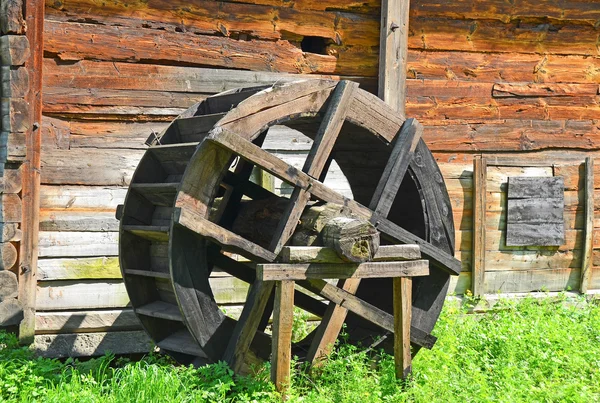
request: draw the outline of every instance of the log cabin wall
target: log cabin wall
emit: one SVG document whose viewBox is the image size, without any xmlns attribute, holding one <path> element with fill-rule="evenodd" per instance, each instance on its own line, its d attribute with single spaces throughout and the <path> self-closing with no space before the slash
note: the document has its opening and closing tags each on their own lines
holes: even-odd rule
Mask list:
<svg viewBox="0 0 600 403">
<path fill-rule="evenodd" d="M 145 147 L 143 142 L 189 106 L 211 94 L 232 88 L 298 78 L 299 74 L 358 80 L 363 88 L 376 92 L 379 36 L 379 1 L 301 0 L 176 1 L 143 1 L 47 0 L 46 5 L 43 88 L 43 128 L 36 333 L 36 346 L 49 355 L 60 355 L 143 351 L 149 347 L 132 312 L 126 308 L 128 300 L 118 269 L 117 220 L 113 217 L 116 205 L 123 202 L 129 180 Z M 483 215 L 486 232 L 483 293 L 517 293 L 541 290 L 579 289 L 584 217 L 584 157 L 598 155 L 600 127 L 599 85 L 600 81 L 600 9 L 595 1 L 524 0 L 520 1 L 412 0 L 410 17 L 407 114 L 425 124 L 424 138 L 441 166 L 452 201 L 457 233 L 457 255 L 463 262 L 463 273 L 453 281 L 451 291 L 460 294 L 472 289 L 473 158 L 484 155 L 491 161 L 518 160 L 521 166 L 489 165 L 485 179 L 487 200 Z M 565 216 L 567 243 L 556 250 L 503 247 L 506 177 L 563 175 L 565 180 Z M 212 279 L 232 311 L 245 297 L 244 288 L 230 277 Z M 283 153 L 302 152 L 302 142 L 288 140 L 273 147 Z M 589 289 L 600 289 L 600 268 L 592 269 Z M 370 168 L 367 156 L 358 156 L 365 169 Z"/>
</svg>

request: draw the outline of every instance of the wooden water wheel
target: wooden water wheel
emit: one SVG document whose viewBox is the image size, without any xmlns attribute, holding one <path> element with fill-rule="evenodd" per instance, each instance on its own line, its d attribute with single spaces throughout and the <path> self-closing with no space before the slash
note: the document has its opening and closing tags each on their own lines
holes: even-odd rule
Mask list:
<svg viewBox="0 0 600 403">
<path fill-rule="evenodd" d="M 238 370 L 254 359 L 267 359 L 270 352 L 270 336 L 262 332 L 272 311 L 272 284 L 256 280 L 255 264 L 278 261 L 281 250 L 290 240 L 304 212 L 317 201 L 339 205 L 353 216 L 372 223 L 380 234 L 382 245 L 417 244 L 430 263 L 430 274 L 413 281 L 411 340 L 413 347 L 431 347 L 436 340 L 430 333 L 436 322 L 448 289 L 449 275 L 460 273 L 460 262 L 454 259 L 454 230 L 451 206 L 442 176 L 432 155 L 421 138 L 422 127 L 413 119 L 405 119 L 376 97 L 358 88 L 355 83 L 315 80 L 225 92 L 211 97 L 187 110 L 162 133 L 153 138 L 134 175 L 121 213 L 120 242 L 120 265 L 132 305 L 146 331 L 158 346 L 183 362 L 213 362 L 224 359 Z M 392 293 L 390 279 L 366 279 L 352 292 L 326 283 L 298 282 L 294 300 L 298 307 L 322 317 L 327 309 L 327 299 L 339 303 L 333 295 L 340 292 L 366 309 L 369 315 L 350 313 L 346 319 L 350 339 L 363 342 L 389 332 Z M 293 192 L 285 202 L 275 225 L 267 231 L 267 242 L 240 234 L 234 227 L 242 204 L 274 198 L 273 193 L 249 180 L 253 167 L 258 167 L 293 186 Z M 314 140 L 303 170 L 296 169 L 260 147 L 268 130 L 273 125 L 284 125 L 297 130 Z M 251 284 L 244 308 L 238 321 L 228 317 L 217 307 L 209 281 L 210 274 L 218 269 Z M 333 157 L 349 181 L 354 199 L 345 198 L 323 184 L 328 165 Z M 260 222 L 252 222 L 252 227 L 269 227 Z M 310 337 L 298 346 L 310 345 Z"/>
</svg>

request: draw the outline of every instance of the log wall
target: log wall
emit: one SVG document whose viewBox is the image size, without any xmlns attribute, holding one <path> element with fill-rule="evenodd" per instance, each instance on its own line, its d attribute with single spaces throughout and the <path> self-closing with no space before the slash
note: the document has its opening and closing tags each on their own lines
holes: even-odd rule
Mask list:
<svg viewBox="0 0 600 403">
<path fill-rule="evenodd" d="M 101 353 L 106 348 L 118 352 L 113 331 L 128 336 L 140 330 L 130 310 L 117 265 L 117 222 L 114 218 L 115 206 L 123 201 L 125 190 L 145 146 L 143 141 L 153 132 L 158 132 L 182 110 L 211 94 L 236 87 L 294 79 L 306 75 L 353 79 L 368 91 L 377 92 L 380 1 L 302 0 L 152 1 L 47 0 L 46 7 L 44 61 L 42 171 L 36 330 L 36 344 L 50 355 Z M 600 155 L 600 51 L 598 46 L 600 11 L 595 1 L 521 0 L 514 1 L 412 0 L 411 4 L 408 62 L 407 116 L 416 117 L 425 125 L 424 138 L 441 166 L 452 201 L 457 232 L 457 256 L 463 260 L 463 273 L 453 281 L 451 291 L 460 294 L 472 289 L 473 158 L 484 154 L 491 162 L 502 158 L 521 161 L 516 166 L 489 166 L 486 178 L 484 293 L 518 293 L 542 290 L 578 289 L 581 270 L 584 214 L 583 193 L 583 158 Z M 516 175 L 542 176 L 561 175 L 565 180 L 565 215 L 567 244 L 557 249 L 503 247 L 506 177 Z M 221 298 L 233 308 L 245 298 L 244 288 L 228 277 L 215 277 Z M 283 153 L 304 152 L 302 144 L 291 140 L 272 146 Z M 600 289 L 600 255 L 593 262 L 589 290 Z M 139 332 L 139 344 L 123 347 L 131 351 L 148 348 Z M 600 222 L 595 222 L 594 245 L 600 247 Z M 600 193 L 600 180 L 596 179 L 595 190 Z"/>
</svg>

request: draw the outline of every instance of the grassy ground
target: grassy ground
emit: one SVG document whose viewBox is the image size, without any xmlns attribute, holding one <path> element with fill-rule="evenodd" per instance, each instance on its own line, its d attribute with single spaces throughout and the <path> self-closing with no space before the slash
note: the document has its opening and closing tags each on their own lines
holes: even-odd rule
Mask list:
<svg viewBox="0 0 600 403">
<path fill-rule="evenodd" d="M 579 301 L 576 305 L 547 300 L 538 301 L 529 299 L 519 303 L 505 303 L 504 309 L 482 315 L 468 315 L 457 305 L 446 306 L 434 333 L 440 338 L 433 350 L 420 352 L 415 361 L 413 378 L 406 383 L 396 382 L 393 375 L 393 357 L 348 346 L 341 346 L 323 369 L 310 375 L 301 369 L 293 373 L 290 402 L 368 403 L 377 402 L 600 402 L 600 306 Z M 173 366 L 167 359 L 151 356 L 139 362 L 131 362 L 109 356 L 84 362 L 69 360 L 65 362 L 36 358 L 26 349 L 17 347 L 15 337 L 0 333 L 0 400 L 11 402 L 229 402 L 280 402 L 280 398 L 268 381 L 268 367 L 264 368 L 251 378 L 236 378 L 224 364 L 218 364 L 198 369 Z"/>
</svg>

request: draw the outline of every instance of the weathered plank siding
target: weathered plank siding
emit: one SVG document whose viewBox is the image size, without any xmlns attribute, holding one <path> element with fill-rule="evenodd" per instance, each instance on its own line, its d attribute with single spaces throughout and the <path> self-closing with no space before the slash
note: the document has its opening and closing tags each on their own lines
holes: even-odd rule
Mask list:
<svg viewBox="0 0 600 403">
<path fill-rule="evenodd" d="M 160 132 L 177 114 L 209 95 L 232 88 L 296 79 L 307 75 L 353 79 L 370 92 L 377 92 L 380 1 L 349 2 L 338 0 L 285 2 L 280 0 L 195 1 L 98 2 L 94 0 L 46 1 L 45 30 L 43 148 L 42 152 L 38 312 L 38 333 L 73 333 L 73 321 L 100 323 L 85 326 L 88 332 L 137 329 L 118 292 L 110 298 L 102 298 L 120 287 L 116 266 L 118 225 L 113 212 L 121 201 L 149 134 Z M 525 0 L 521 1 L 412 0 L 410 15 L 406 114 L 424 123 L 424 138 L 440 164 L 452 202 L 457 235 L 457 256 L 463 261 L 463 272 L 452 281 L 451 292 L 461 294 L 471 289 L 473 198 L 473 157 L 483 154 L 490 161 L 506 158 L 522 160 L 522 166 L 488 166 L 485 220 L 486 232 L 485 293 L 579 289 L 584 220 L 583 159 L 600 155 L 600 52 L 598 45 L 600 10 L 594 1 Z M 505 247 L 507 176 L 546 176 L 563 175 L 565 186 L 565 245 L 555 248 Z M 299 167 L 310 146 L 303 137 L 275 135 L 266 146 Z M 231 312 L 245 297 L 246 287 L 227 277 L 215 277 L 221 301 L 229 303 Z M 594 257 L 589 289 L 600 289 L 600 256 Z M 600 248 L 600 219 L 594 223 L 594 247 Z M 343 174 L 333 166 L 335 186 L 343 186 Z M 311 52 L 302 51 L 304 37 L 313 37 Z M 355 155 L 368 171 L 370 155 Z M 117 326 L 115 309 L 129 319 Z M 596 172 L 594 188 L 600 193 L 600 175 Z"/>
</svg>

